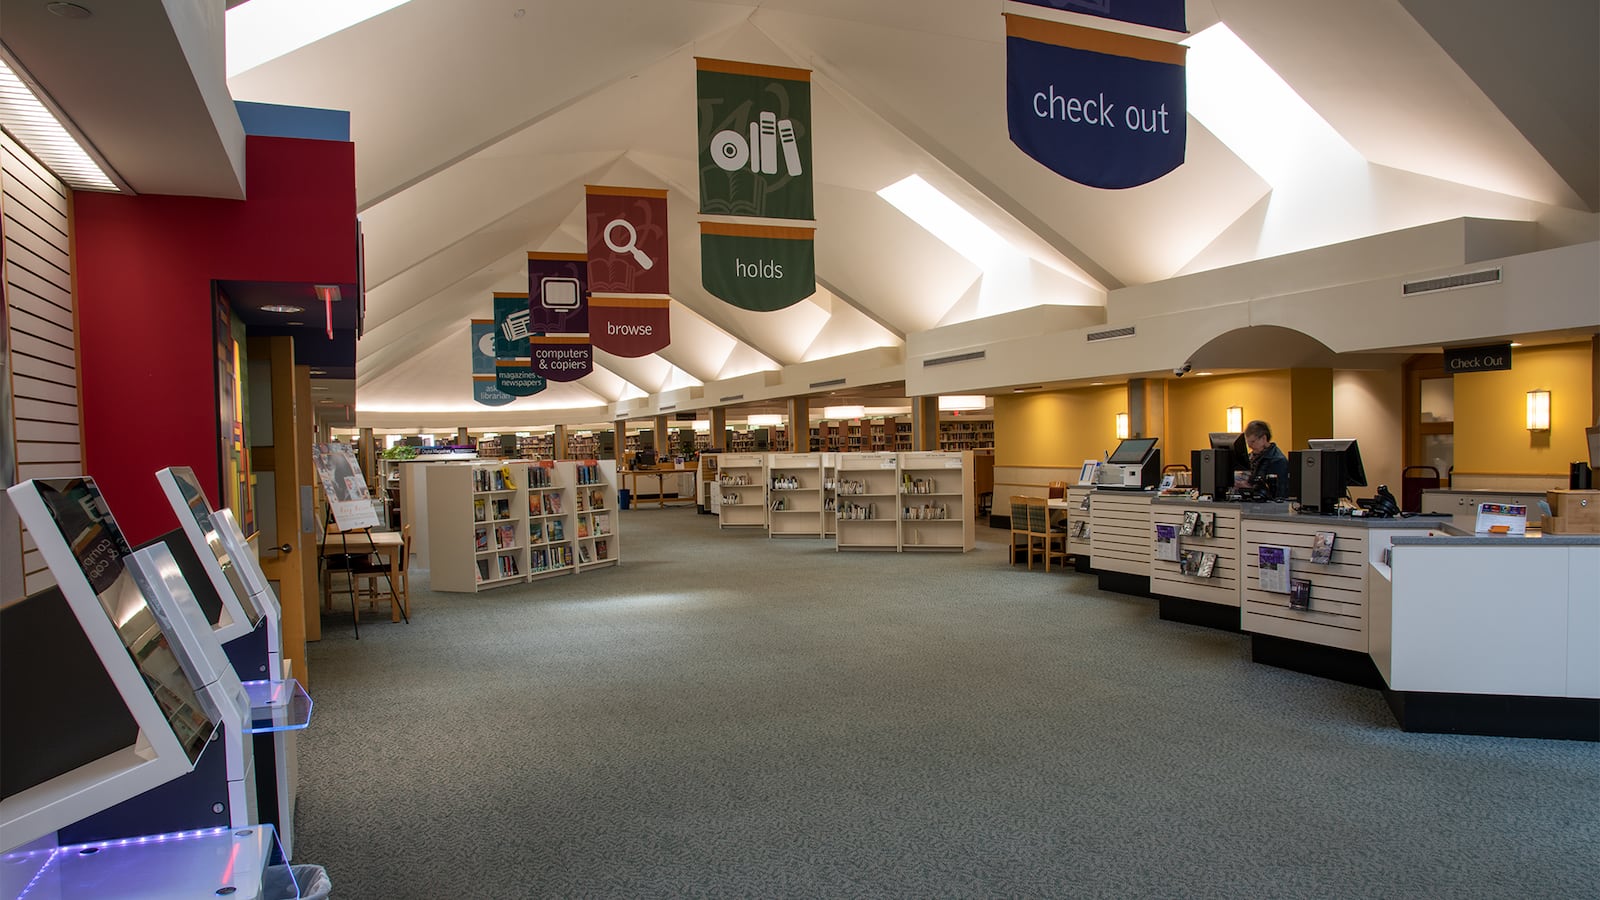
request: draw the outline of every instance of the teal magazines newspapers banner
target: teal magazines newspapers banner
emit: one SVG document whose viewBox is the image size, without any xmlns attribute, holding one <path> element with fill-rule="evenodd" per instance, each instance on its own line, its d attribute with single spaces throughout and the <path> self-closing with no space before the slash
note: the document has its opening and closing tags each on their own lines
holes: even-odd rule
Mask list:
<svg viewBox="0 0 1600 900">
<path fill-rule="evenodd" d="M 1021 3 L 1053 9 L 1153 27 L 1176 32 L 1186 32 L 1186 0 L 1016 0 Z"/>
<path fill-rule="evenodd" d="M 1173 171 L 1184 162 L 1186 147 L 1186 47 L 1171 43 L 1007 14 L 1007 116 L 1010 139 L 1021 151 L 1065 178 L 1095 188 L 1123 189 L 1145 184 Z"/>
<path fill-rule="evenodd" d="M 810 70 L 697 57 L 697 107 L 700 208 L 701 214 L 810 220 L 814 218 L 812 164 Z"/>
<path fill-rule="evenodd" d="M 499 390 L 495 385 L 495 322 L 491 319 L 472 319 L 470 323 L 472 384 L 474 401 L 482 405 L 494 407 L 507 405 L 512 402 L 515 398 Z"/>
<path fill-rule="evenodd" d="M 734 306 L 753 311 L 773 311 L 788 307 L 812 295 L 816 291 L 814 228 L 701 222 L 702 284 L 708 292 Z"/>
<path fill-rule="evenodd" d="M 495 384 L 500 391 L 515 397 L 537 394 L 546 388 L 546 380 L 532 371 L 530 355 L 530 307 L 527 293 L 494 293 L 495 338 Z"/>
</svg>

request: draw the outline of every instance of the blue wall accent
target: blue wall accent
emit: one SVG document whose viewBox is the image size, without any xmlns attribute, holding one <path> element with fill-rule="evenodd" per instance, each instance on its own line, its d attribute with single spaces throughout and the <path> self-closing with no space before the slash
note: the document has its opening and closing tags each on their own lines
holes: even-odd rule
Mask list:
<svg viewBox="0 0 1600 900">
<path fill-rule="evenodd" d="M 302 138 L 350 142 L 350 113 L 346 111 L 241 101 L 234 101 L 246 135 Z"/>
</svg>

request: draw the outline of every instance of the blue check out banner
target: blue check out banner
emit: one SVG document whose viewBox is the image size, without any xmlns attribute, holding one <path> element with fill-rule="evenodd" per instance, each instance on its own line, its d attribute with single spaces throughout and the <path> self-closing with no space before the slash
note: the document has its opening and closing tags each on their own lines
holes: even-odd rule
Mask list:
<svg viewBox="0 0 1600 900">
<path fill-rule="evenodd" d="M 1186 47 L 1171 43 L 1007 14 L 1007 116 L 1010 139 L 1021 151 L 1065 178 L 1095 188 L 1122 189 L 1149 183 L 1183 164 L 1186 147 Z"/>
<path fill-rule="evenodd" d="M 1186 31 L 1186 19 L 1185 0 L 1016 0 L 1020 3 L 1136 24 L 1144 25 L 1181 33 Z"/>
</svg>

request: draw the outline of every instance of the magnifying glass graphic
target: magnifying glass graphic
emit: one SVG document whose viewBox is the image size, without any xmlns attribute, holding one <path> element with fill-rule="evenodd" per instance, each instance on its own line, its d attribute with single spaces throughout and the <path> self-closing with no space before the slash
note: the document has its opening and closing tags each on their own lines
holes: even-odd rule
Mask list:
<svg viewBox="0 0 1600 900">
<path fill-rule="evenodd" d="M 637 247 L 637 235 L 635 227 L 628 221 L 618 218 L 607 223 L 603 233 L 605 245 L 614 253 L 630 253 L 641 268 L 647 270 L 653 267 L 653 260 Z M 623 229 L 627 236 L 625 242 L 620 244 L 613 241 L 612 230 L 619 228 Z"/>
</svg>

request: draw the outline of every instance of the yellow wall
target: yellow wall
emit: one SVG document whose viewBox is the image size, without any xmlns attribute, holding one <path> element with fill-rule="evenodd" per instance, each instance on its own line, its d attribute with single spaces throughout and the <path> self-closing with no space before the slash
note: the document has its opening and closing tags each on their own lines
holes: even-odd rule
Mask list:
<svg viewBox="0 0 1600 900">
<path fill-rule="evenodd" d="M 1290 373 L 1292 404 L 1292 416 L 1290 420 L 1274 425 L 1274 440 L 1286 454 L 1293 450 L 1308 447 L 1312 438 L 1333 437 L 1333 374 L 1331 369 L 1293 369 Z"/>
<path fill-rule="evenodd" d="M 1115 414 L 1127 411 L 1126 390 L 1121 384 L 1075 390 L 999 396 L 994 399 L 996 466 L 1027 467 L 1067 466 L 1076 469 L 1084 459 L 1101 459 L 1104 452 L 1116 447 Z"/>
<path fill-rule="evenodd" d="M 1594 409 L 1591 344 L 1584 343 L 1513 349 L 1511 371 L 1461 374 L 1453 378 L 1455 414 L 1454 435 L 1455 471 L 1465 474 L 1537 474 L 1566 476 L 1570 462 L 1588 459 L 1584 430 Z M 1551 429 L 1547 432 L 1528 432 L 1525 421 L 1526 391 L 1538 389 L 1551 391 Z"/>
<path fill-rule="evenodd" d="M 1242 406 L 1245 423 L 1255 419 L 1263 419 L 1274 428 L 1274 440 L 1287 452 L 1293 446 L 1287 441 L 1293 406 L 1293 393 L 1289 370 L 1277 370 L 1242 374 L 1198 377 L 1192 376 L 1167 382 L 1166 415 L 1166 439 L 1161 442 L 1164 462 L 1188 463 L 1190 450 L 1208 448 L 1208 433 L 1226 431 L 1226 407 Z"/>
</svg>

